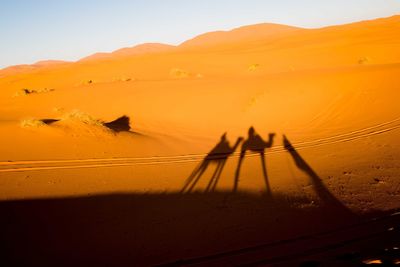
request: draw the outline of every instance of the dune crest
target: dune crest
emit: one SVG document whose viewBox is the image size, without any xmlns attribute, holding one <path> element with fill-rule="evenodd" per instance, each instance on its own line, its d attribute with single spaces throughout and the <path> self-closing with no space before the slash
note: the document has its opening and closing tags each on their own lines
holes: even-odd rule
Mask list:
<svg viewBox="0 0 400 267">
<path fill-rule="evenodd" d="M 87 57 L 85 57 L 79 60 L 79 62 L 83 62 L 95 60 L 110 59 L 117 57 L 129 56 L 156 53 L 167 51 L 173 49 L 175 46 L 159 43 L 143 43 L 145 44 L 140 44 L 132 47 L 124 48 L 119 49 L 109 53 L 96 53 Z"/>
<path fill-rule="evenodd" d="M 344 46 L 354 44 L 354 56 L 353 63 L 359 62 L 368 57 L 372 62 L 377 51 L 370 54 L 362 53 L 368 49 L 360 44 L 365 43 L 380 45 L 381 38 L 388 44 L 396 44 L 398 37 L 400 15 L 390 17 L 347 24 L 313 29 L 309 29 L 270 23 L 265 23 L 245 26 L 226 31 L 220 31 L 205 33 L 184 42 L 177 46 L 158 43 L 146 43 L 127 48 L 122 48 L 109 53 L 101 52 L 85 57 L 76 62 L 81 63 L 107 60 L 107 63 L 129 61 L 131 56 L 138 55 L 151 55 L 155 53 L 168 53 L 169 51 L 186 53 L 187 48 L 205 52 L 212 47 L 217 46 L 219 50 L 232 50 L 258 50 L 274 52 L 279 47 L 277 56 L 272 55 L 275 62 L 279 57 L 280 49 L 290 49 L 303 46 L 305 50 L 314 47 L 320 49 L 319 44 L 326 46 L 325 53 L 332 49 L 338 49 L 342 41 Z M 19 65 L 7 67 L 0 70 L 0 77 L 32 72 L 50 67 L 52 69 L 74 63 L 55 60 L 41 61 L 31 65 Z M 296 69 L 295 66 L 299 59 L 294 58 L 293 62 L 286 68 L 287 70 Z M 399 54 L 392 54 L 392 62 L 400 62 Z M 306 61 L 311 55 L 304 54 L 305 58 L 301 60 Z M 344 60 L 343 56 L 339 54 L 336 60 Z M 377 59 L 374 63 L 378 64 L 382 61 Z M 379 52 L 379 57 L 387 56 Z M 249 62 L 246 64 L 253 64 L 258 62 Z M 331 61 L 335 59 L 330 57 Z M 361 45 L 361 49 L 357 46 Z"/>
<path fill-rule="evenodd" d="M 207 46 L 224 44 L 228 43 L 243 42 L 247 42 L 254 41 L 276 37 L 282 36 L 289 33 L 297 31 L 302 30 L 301 28 L 284 25 L 267 23 L 245 26 L 233 29 L 229 31 L 218 31 L 202 34 L 184 42 L 179 47 Z"/>
</svg>

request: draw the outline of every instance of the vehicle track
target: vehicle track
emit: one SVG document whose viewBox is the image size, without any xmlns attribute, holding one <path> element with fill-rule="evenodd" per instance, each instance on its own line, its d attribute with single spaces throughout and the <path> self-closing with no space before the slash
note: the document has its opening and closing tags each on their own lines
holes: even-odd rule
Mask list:
<svg viewBox="0 0 400 267">
<path fill-rule="evenodd" d="M 60 160 L 14 161 L 6 161 L 0 162 L 0 173 L 34 171 L 68 169 L 90 168 L 111 167 L 118 167 L 138 165 L 148 165 L 171 164 L 197 162 L 203 159 L 207 154 L 194 154 L 163 156 L 137 157 L 105 158 L 73 159 Z M 309 141 L 294 143 L 294 147 L 299 150 L 340 143 L 348 142 L 373 136 L 397 130 L 400 128 L 400 116 L 396 119 L 372 126 L 349 132 Z M 281 145 L 273 147 L 267 151 L 267 154 L 273 154 L 285 152 L 285 147 Z M 234 152 L 231 157 L 235 158 L 239 157 L 240 152 Z M 248 154 L 249 157 L 255 156 L 255 154 Z"/>
</svg>

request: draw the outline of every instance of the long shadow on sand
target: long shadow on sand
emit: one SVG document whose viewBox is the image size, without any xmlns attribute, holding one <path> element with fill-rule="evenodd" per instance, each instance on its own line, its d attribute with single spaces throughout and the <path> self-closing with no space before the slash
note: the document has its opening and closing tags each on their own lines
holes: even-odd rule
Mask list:
<svg viewBox="0 0 400 267">
<path fill-rule="evenodd" d="M 129 117 L 124 115 L 114 120 L 109 122 L 105 122 L 103 125 L 113 131 L 117 133 L 120 132 L 128 132 L 131 130 L 130 123 L 130 119 Z"/>
<path fill-rule="evenodd" d="M 189 265 L 204 266 L 270 265 L 279 266 L 319 266 L 360 266 L 362 261 L 375 257 L 390 265 L 400 254 L 395 248 L 400 246 L 400 213 L 386 212 L 371 212 L 367 214 L 356 214 L 343 205 L 324 185 L 316 173 L 295 149 L 284 135 L 284 146 L 293 159 L 298 168 L 309 176 L 320 201 L 314 202 L 305 197 L 296 197 L 280 193 L 258 195 L 241 192 L 219 192 L 189 193 L 210 162 L 200 166 L 196 176 L 190 180 L 191 184 L 186 193 L 115 194 L 79 197 L 5 201 L 0 202 L 0 242 L 2 246 L 0 253 L 0 266 L 145 266 L 161 264 L 172 266 L 185 266 Z M 217 160 L 216 176 L 209 181 L 209 188 L 214 189 L 227 157 L 241 141 L 240 138 L 232 148 L 224 135 L 216 146 L 230 150 L 210 160 Z"/>
<path fill-rule="evenodd" d="M 191 192 L 199 181 L 204 173 L 208 168 L 211 165 L 215 163 L 216 167 L 214 172 L 205 190 L 206 192 L 210 192 L 215 191 L 218 182 L 227 160 L 234 152 L 242 140 L 242 138 L 238 138 L 235 144 L 231 147 L 229 142 L 227 139 L 225 132 L 221 137 L 220 141 L 214 147 L 200 163 L 186 180 L 184 185 L 181 191 L 181 193 Z"/>
<path fill-rule="evenodd" d="M 242 193 L 221 192 L 217 193 L 187 194 L 121 194 L 66 198 L 5 201 L 0 202 L 0 240 L 2 247 L 0 254 L 0 266 L 146 266 L 171 262 L 173 266 L 196 264 L 203 266 L 230 266 L 240 264 L 251 264 L 257 262 L 283 264 L 289 261 L 301 262 L 325 253 L 324 259 L 339 262 L 345 261 L 359 262 L 368 255 L 387 246 L 395 246 L 400 237 L 397 227 L 387 235 L 387 228 L 400 223 L 400 216 L 390 216 L 377 220 L 366 220 L 374 216 L 383 215 L 375 213 L 359 216 L 325 206 L 321 207 L 311 204 L 308 199 L 294 198 L 287 195 L 275 194 L 273 198 Z M 346 256 L 348 252 L 354 253 L 350 258 Z"/>
<path fill-rule="evenodd" d="M 338 209 L 342 211 L 342 212 L 346 212 L 350 213 L 347 207 L 340 202 L 329 190 L 323 183 L 321 178 L 317 174 L 305 160 L 301 156 L 294 147 L 285 135 L 283 135 L 283 145 L 285 149 L 289 152 L 295 163 L 297 167 L 307 175 L 310 179 L 313 189 L 316 193 L 322 205 L 328 206 L 332 209 Z"/>
<path fill-rule="evenodd" d="M 275 134 L 270 132 L 268 141 L 264 141 L 260 135 L 256 133 L 254 127 L 250 127 L 248 131 L 248 137 L 242 144 L 240 156 L 235 175 L 234 181 L 233 192 L 237 192 L 238 188 L 241 166 L 245 157 L 246 152 L 249 151 L 260 155 L 261 163 L 264 179 L 266 187 L 266 193 L 271 196 L 271 190 L 268 177 L 265 159 L 265 150 L 272 147 Z"/>
<path fill-rule="evenodd" d="M 243 140 L 242 136 L 238 138 L 232 147 L 226 137 L 226 133 L 224 133 L 219 141 L 215 146 L 199 164 L 193 171 L 189 177 L 187 178 L 183 187 L 180 193 L 189 193 L 193 191 L 195 187 L 201 179 L 203 175 L 210 166 L 214 164 L 216 165 L 214 172 L 206 187 L 205 192 L 214 192 L 218 183 L 220 177 L 228 158 L 232 155 Z M 271 190 L 269 182 L 265 160 L 265 149 L 272 147 L 273 141 L 275 134 L 273 133 L 269 134 L 269 138 L 268 141 L 264 141 L 255 131 L 253 127 L 250 127 L 248 137 L 242 144 L 241 151 L 234 179 L 233 192 L 237 192 L 239 183 L 240 170 L 247 151 L 260 154 L 262 170 L 266 186 L 266 191 L 268 195 L 271 195 Z"/>
</svg>

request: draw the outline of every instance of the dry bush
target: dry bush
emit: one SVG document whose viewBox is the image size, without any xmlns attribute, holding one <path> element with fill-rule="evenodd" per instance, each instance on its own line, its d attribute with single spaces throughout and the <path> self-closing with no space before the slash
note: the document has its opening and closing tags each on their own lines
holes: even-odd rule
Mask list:
<svg viewBox="0 0 400 267">
<path fill-rule="evenodd" d="M 99 120 L 94 118 L 88 114 L 84 112 L 78 110 L 74 110 L 70 112 L 63 115 L 62 119 L 63 121 L 67 120 L 79 122 L 89 125 L 102 126 L 103 126 L 103 122 Z"/>
<path fill-rule="evenodd" d="M 137 80 L 135 78 L 127 77 L 117 77 L 119 78 L 114 78 L 113 81 L 116 82 L 129 82 Z"/>
<path fill-rule="evenodd" d="M 174 68 L 170 70 L 170 76 L 174 78 L 186 78 L 190 76 L 190 73 L 182 69 L 176 68 Z"/>
<path fill-rule="evenodd" d="M 252 72 L 257 70 L 260 66 L 260 64 L 253 64 L 248 67 L 248 71 Z"/>
<path fill-rule="evenodd" d="M 40 89 L 35 92 L 38 93 L 46 93 L 51 92 L 56 90 L 52 88 L 42 88 L 44 89 Z"/>
<path fill-rule="evenodd" d="M 32 89 L 24 88 L 18 91 L 14 94 L 14 97 L 25 96 L 32 94 L 42 93 L 46 93 L 54 91 L 56 89 L 49 88 L 45 88 L 36 90 Z"/>
<path fill-rule="evenodd" d="M 54 112 L 58 113 L 62 113 L 66 110 L 62 107 L 54 107 L 53 110 Z"/>
<path fill-rule="evenodd" d="M 36 91 L 31 89 L 25 88 L 19 90 L 12 96 L 17 97 L 22 96 L 26 96 L 33 93 L 36 93 Z"/>
<path fill-rule="evenodd" d="M 36 128 L 44 126 L 46 126 L 46 124 L 41 120 L 32 118 L 29 118 L 21 120 L 20 125 L 23 128 Z"/>
<path fill-rule="evenodd" d="M 363 57 L 358 60 L 358 64 L 363 65 L 367 64 L 372 60 L 368 57 Z"/>
</svg>

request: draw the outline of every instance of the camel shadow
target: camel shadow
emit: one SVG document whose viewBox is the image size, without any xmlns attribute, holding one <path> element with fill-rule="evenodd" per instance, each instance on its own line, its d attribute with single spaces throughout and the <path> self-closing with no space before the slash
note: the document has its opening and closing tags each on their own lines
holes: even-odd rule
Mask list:
<svg viewBox="0 0 400 267">
<path fill-rule="evenodd" d="M 214 163 L 217 165 L 213 174 L 205 190 L 207 192 L 214 192 L 217 185 L 222 172 L 227 161 L 228 157 L 232 155 L 240 143 L 244 139 L 241 137 L 239 137 L 234 145 L 231 147 L 229 142 L 226 137 L 226 132 L 221 137 L 220 141 L 216 145 L 207 155 L 186 180 L 186 181 L 180 193 L 190 193 L 194 188 L 210 165 Z"/>
<path fill-rule="evenodd" d="M 217 185 L 228 158 L 232 155 L 243 139 L 242 136 L 238 138 L 233 146 L 231 146 L 224 132 L 219 142 L 215 146 L 197 166 L 186 180 L 180 193 L 191 193 L 199 182 L 206 171 L 212 164 L 216 165 L 215 169 L 205 189 L 205 193 L 215 192 Z M 323 183 L 322 179 L 318 175 L 297 151 L 285 135 L 283 135 L 283 146 L 290 155 L 298 169 L 308 176 L 315 192 L 322 205 L 327 206 L 339 212 L 344 213 L 351 214 L 351 211 L 336 198 Z M 233 193 L 237 193 L 239 182 L 240 172 L 247 150 L 260 155 L 262 170 L 266 187 L 266 197 L 272 199 L 272 192 L 269 181 L 265 159 L 265 150 L 272 147 L 275 134 L 270 132 L 268 141 L 264 141 L 260 135 L 256 133 L 254 127 L 249 127 L 248 137 L 242 144 L 239 159 L 234 178 Z"/>
<path fill-rule="evenodd" d="M 262 168 L 264 179 L 266 186 L 267 195 L 271 195 L 271 190 L 268 177 L 266 165 L 265 160 L 265 149 L 272 147 L 274 136 L 275 138 L 275 133 L 270 133 L 268 141 L 264 141 L 260 135 L 256 133 L 254 127 L 250 127 L 248 131 L 248 137 L 242 144 L 240 156 L 235 175 L 234 181 L 233 192 L 237 192 L 238 187 L 239 183 L 240 172 L 241 166 L 245 157 L 246 152 L 248 151 L 260 154 Z"/>
</svg>

